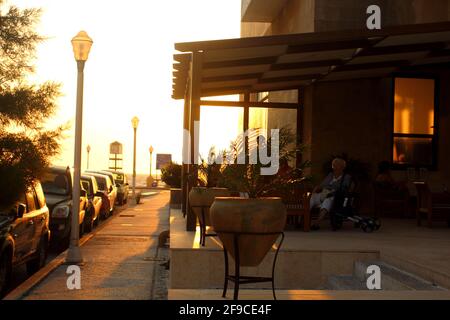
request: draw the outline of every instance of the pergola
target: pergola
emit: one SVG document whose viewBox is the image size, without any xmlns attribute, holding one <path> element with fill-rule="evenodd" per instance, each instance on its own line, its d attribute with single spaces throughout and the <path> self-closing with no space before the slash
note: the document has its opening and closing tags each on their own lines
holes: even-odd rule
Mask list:
<svg viewBox="0 0 450 320">
<path fill-rule="evenodd" d="M 198 133 L 194 135 L 194 123 L 200 120 L 200 106 L 219 106 L 240 107 L 244 109 L 244 132 L 249 128 L 249 107 L 297 109 L 297 132 L 302 132 L 302 120 L 301 93 L 296 103 L 282 103 L 251 101 L 250 94 L 254 93 L 287 90 L 299 90 L 315 83 L 338 81 L 362 78 L 375 78 L 386 77 L 397 71 L 417 66 L 450 63 L 450 22 L 439 23 L 410 25 L 370 31 L 366 30 L 282 35 L 221 40 L 180 43 L 175 44 L 175 49 L 181 53 L 174 54 L 173 75 L 173 99 L 185 99 L 184 110 L 184 129 L 190 132 L 190 159 L 192 164 L 199 157 L 195 153 L 194 147 L 199 141 Z M 183 212 L 188 213 L 187 230 L 195 230 L 195 218 L 189 214 L 186 205 L 187 192 L 190 188 L 185 173 L 196 171 L 192 165 L 183 164 Z M 237 94 L 241 95 L 243 101 L 227 101 L 203 100 L 201 98 Z M 188 151 L 184 143 L 184 153 Z"/>
</svg>

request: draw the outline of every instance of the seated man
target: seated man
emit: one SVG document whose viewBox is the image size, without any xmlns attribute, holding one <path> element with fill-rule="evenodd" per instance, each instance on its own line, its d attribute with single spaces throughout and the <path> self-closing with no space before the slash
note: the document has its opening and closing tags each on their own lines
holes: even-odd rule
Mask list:
<svg viewBox="0 0 450 320">
<path fill-rule="evenodd" d="M 332 161 L 332 171 L 323 181 L 319 186 L 314 189 L 310 202 L 310 209 L 320 208 L 320 213 L 316 223 L 312 226 L 311 230 L 320 230 L 320 223 L 324 218 L 332 209 L 336 192 L 344 192 L 350 188 L 351 184 L 351 179 L 350 175 L 345 174 L 346 163 L 344 159 L 337 158 Z"/>
</svg>

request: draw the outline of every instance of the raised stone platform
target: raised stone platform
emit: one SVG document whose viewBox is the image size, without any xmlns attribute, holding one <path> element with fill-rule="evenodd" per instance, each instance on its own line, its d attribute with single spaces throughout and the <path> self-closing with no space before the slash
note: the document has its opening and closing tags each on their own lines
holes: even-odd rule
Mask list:
<svg viewBox="0 0 450 320">
<path fill-rule="evenodd" d="M 331 243 L 324 243 L 321 248 L 301 246 L 296 236 L 301 231 L 287 232 L 285 241 L 280 251 L 277 263 L 275 276 L 277 289 L 317 289 L 325 284 L 330 275 L 352 275 L 355 261 L 371 261 L 380 259 L 379 252 L 362 247 L 358 248 L 357 244 L 349 248 L 335 246 Z M 199 247 L 199 232 L 185 232 L 185 221 L 180 210 L 171 210 L 171 229 L 170 250 L 171 254 L 170 289 L 218 289 L 223 287 L 224 277 L 224 256 L 222 247 L 219 239 L 207 237 L 205 247 Z M 275 250 L 275 247 L 258 268 L 241 268 L 241 274 L 255 276 L 270 276 Z M 241 286 L 247 288 L 270 288 L 270 283 Z M 230 258 L 230 274 L 234 273 L 233 262 Z M 307 235 L 316 235 L 312 233 Z"/>
</svg>

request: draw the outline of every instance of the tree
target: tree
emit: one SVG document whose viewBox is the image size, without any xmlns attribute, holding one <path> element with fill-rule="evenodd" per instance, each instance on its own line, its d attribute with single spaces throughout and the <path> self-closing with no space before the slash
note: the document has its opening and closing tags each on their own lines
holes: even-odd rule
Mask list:
<svg viewBox="0 0 450 320">
<path fill-rule="evenodd" d="M 44 40 L 34 29 L 39 20 L 41 11 L 37 9 L 20 9 L 14 6 L 7 6 L 4 1 L 0 0 L 0 206 L 7 206 L 13 204 L 27 189 L 35 180 L 41 177 L 53 157 L 59 153 L 60 147 L 59 142 L 65 127 L 61 126 L 53 130 L 44 129 L 45 121 L 54 114 L 57 106 L 57 99 L 60 95 L 60 85 L 52 82 L 46 82 L 40 85 L 32 84 L 27 81 L 27 76 L 34 72 L 32 62 L 35 56 L 36 46 Z"/>
<path fill-rule="evenodd" d="M 176 163 L 172 162 L 161 169 L 161 180 L 168 185 L 173 188 L 180 188 L 181 186 L 181 176 L 182 166 Z"/>
</svg>

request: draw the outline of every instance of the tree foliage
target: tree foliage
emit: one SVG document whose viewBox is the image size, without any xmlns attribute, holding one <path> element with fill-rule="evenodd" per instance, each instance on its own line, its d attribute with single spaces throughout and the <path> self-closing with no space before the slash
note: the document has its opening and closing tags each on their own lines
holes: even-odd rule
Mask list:
<svg viewBox="0 0 450 320">
<path fill-rule="evenodd" d="M 268 165 L 264 165 L 258 160 L 256 164 L 237 164 L 237 156 L 243 143 L 239 138 L 232 142 L 226 157 L 228 159 L 222 166 L 218 186 L 227 188 L 232 191 L 244 192 L 248 194 L 250 198 L 254 198 L 272 196 L 278 196 L 292 190 L 309 181 L 310 177 L 305 174 L 305 169 L 311 166 L 310 161 L 303 161 L 298 168 L 290 168 L 283 172 L 279 172 L 273 176 L 263 176 L 260 169 Z M 296 159 L 297 154 L 303 153 L 307 147 L 304 145 L 297 145 L 297 135 L 288 127 L 282 127 L 279 131 L 279 164 L 283 163 L 287 164 Z M 266 144 L 269 152 L 271 153 L 272 138 L 268 137 Z"/>
<path fill-rule="evenodd" d="M 34 72 L 33 62 L 37 45 L 44 40 L 35 30 L 41 11 L 37 9 L 20 9 L 14 6 L 7 6 L 4 0 L 0 0 L 0 204 L 9 205 L 17 201 L 19 197 L 35 180 L 40 178 L 53 157 L 59 153 L 59 142 L 66 127 L 62 126 L 52 130 L 44 130 L 45 122 L 55 113 L 57 106 L 57 99 L 60 94 L 60 85 L 52 82 L 46 82 L 39 85 L 30 83 L 26 80 L 30 74 Z"/>
<path fill-rule="evenodd" d="M 181 179 L 182 171 L 182 166 L 179 164 L 172 162 L 161 169 L 161 180 L 168 185 L 173 188 L 181 188 L 182 178 Z"/>
</svg>

